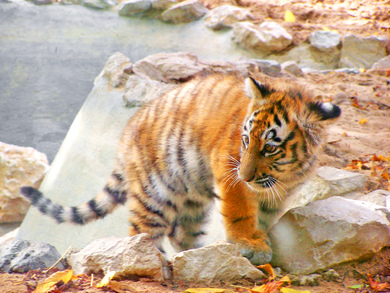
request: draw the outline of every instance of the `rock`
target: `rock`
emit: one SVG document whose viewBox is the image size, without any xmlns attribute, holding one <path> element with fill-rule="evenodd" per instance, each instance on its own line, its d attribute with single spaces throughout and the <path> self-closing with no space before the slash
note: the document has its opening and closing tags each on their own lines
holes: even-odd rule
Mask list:
<svg viewBox="0 0 390 293">
<path fill-rule="evenodd" d="M 61 257 L 57 250 L 49 244 L 41 242 L 33 242 L 22 240 L 12 240 L 0 246 L 0 271 L 11 273 L 11 272 L 20 273 L 24 273 L 30 270 L 41 269 L 45 269 L 50 267 L 56 263 Z M 60 262 L 56 266 L 60 269 L 64 269 L 64 265 Z"/>
<path fill-rule="evenodd" d="M 176 0 L 152 0 L 152 9 L 157 10 L 166 10 L 173 6 L 174 5 L 178 4 L 178 1 Z"/>
<path fill-rule="evenodd" d="M 119 15 L 124 16 L 133 16 L 139 14 L 141 14 L 151 9 L 152 7 L 152 1 L 150 0 L 128 0 L 120 3 L 119 8 L 118 6 L 119 11 Z"/>
<path fill-rule="evenodd" d="M 282 26 L 277 23 L 273 22 L 263 22 L 262 24 L 258 25 L 248 22 L 237 22 L 233 27 L 233 41 L 243 48 L 251 49 L 259 51 L 265 53 L 269 53 L 282 50 L 288 47 L 292 42 L 292 37 Z"/>
<path fill-rule="evenodd" d="M 110 56 L 103 70 L 98 78 L 102 75 L 107 79 L 109 85 L 115 88 L 120 88 L 125 86 L 128 79 L 132 71 L 132 64 L 129 58 L 118 52 Z"/>
<path fill-rule="evenodd" d="M 229 243 L 220 242 L 200 248 L 184 251 L 174 255 L 172 261 L 174 280 L 180 282 L 209 284 L 215 282 L 231 282 L 246 279 L 256 280 L 264 278 L 264 274 L 250 263 L 249 260 L 241 256 L 237 246 Z"/>
<path fill-rule="evenodd" d="M 59 0 L 59 4 L 64 5 L 80 5 L 82 4 L 82 0 Z"/>
<path fill-rule="evenodd" d="M 387 56 L 379 60 L 373 64 L 372 69 L 389 69 L 390 67 L 390 55 L 388 56 Z"/>
<path fill-rule="evenodd" d="M 142 78 L 136 75 L 131 75 L 126 85 L 125 92 L 123 98 L 126 104 L 126 107 L 139 107 L 144 105 L 148 102 L 158 97 L 167 92 L 176 86 L 172 84 L 168 84 L 154 80 Z"/>
<path fill-rule="evenodd" d="M 204 7 L 202 3 L 196 0 L 187 0 L 172 6 L 161 14 L 161 20 L 165 22 L 177 24 L 178 23 L 182 23 L 189 22 L 197 20 L 207 13 L 208 9 Z"/>
<path fill-rule="evenodd" d="M 70 255 L 67 259 L 75 274 L 89 274 L 103 272 L 105 274 L 111 271 L 116 271 L 116 277 L 127 276 L 131 276 L 147 277 L 159 281 L 164 281 L 163 264 L 163 256 L 159 250 L 155 247 L 149 235 L 144 233 L 131 237 L 114 237 L 98 239 L 94 241 L 78 252 Z"/>
<path fill-rule="evenodd" d="M 48 161 L 46 155 L 28 147 L 21 147 L 7 144 L 0 142 L 0 223 L 21 222 L 23 219 L 30 205 L 19 193 L 19 189 L 23 186 L 33 186 L 38 189 L 49 167 Z"/>
<path fill-rule="evenodd" d="M 52 0 L 32 0 L 32 4 L 33 3 L 36 5 L 50 5 L 54 3 L 54 1 Z"/>
<path fill-rule="evenodd" d="M 309 41 L 311 45 L 310 50 L 312 57 L 316 62 L 320 62 L 326 64 L 331 64 L 338 63 L 341 53 L 340 46 L 341 48 L 341 35 L 335 32 L 325 31 L 317 31 L 312 33 L 309 37 Z"/>
<path fill-rule="evenodd" d="M 283 52 L 283 54 L 278 53 L 272 54 L 267 56 L 267 58 L 275 60 L 280 63 L 282 63 L 293 60 L 297 63 L 303 72 L 309 72 L 315 70 L 324 70 L 328 69 L 333 70 L 337 68 L 339 62 L 339 58 L 340 52 L 336 55 L 326 53 L 319 50 L 307 43 L 300 43 L 299 45 L 292 48 Z"/>
<path fill-rule="evenodd" d="M 82 2 L 83 6 L 84 6 L 94 9 L 104 10 L 109 8 L 110 6 L 103 0 L 82 0 Z"/>
<path fill-rule="evenodd" d="M 236 22 L 254 19 L 253 15 L 246 9 L 235 6 L 229 5 L 223 5 L 209 11 L 204 21 L 207 27 L 214 30 L 218 30 L 226 28 L 231 28 Z"/>
<path fill-rule="evenodd" d="M 271 60 L 256 60 L 256 63 L 259 65 L 260 71 L 268 75 L 275 77 L 279 74 L 281 70 L 281 66 L 277 61 Z"/>
<path fill-rule="evenodd" d="M 363 68 L 367 69 L 371 68 L 374 63 L 379 60 L 386 56 L 386 41 L 384 38 L 376 37 L 369 37 L 361 39 L 359 37 L 350 34 L 343 38 L 343 45 L 341 50 L 341 54 L 339 66 L 340 68 L 344 67 L 351 68 Z"/>
<path fill-rule="evenodd" d="M 274 256 L 271 263 L 275 266 L 279 266 L 286 271 L 296 274 L 307 274 L 326 269 L 334 265 L 344 262 L 357 260 L 379 251 L 390 244 L 389 223 L 385 214 L 378 210 L 379 206 L 365 202 L 337 197 L 332 197 L 327 199 L 313 202 L 304 207 L 299 207 L 289 211 L 280 220 L 271 230 L 270 234 Z"/>
<path fill-rule="evenodd" d="M 309 37 L 309 41 L 311 45 L 312 46 L 321 51 L 326 52 L 335 50 L 341 43 L 341 35 L 335 32 L 327 31 L 317 31 L 312 33 Z"/>
<path fill-rule="evenodd" d="M 386 205 L 386 198 L 390 196 L 390 192 L 385 190 L 376 190 L 364 195 L 357 198 L 358 200 L 365 201 L 381 206 L 385 207 Z"/>
<path fill-rule="evenodd" d="M 291 195 L 287 198 L 284 205 L 284 211 L 297 207 L 306 205 L 311 202 L 322 199 L 328 198 L 332 196 L 344 196 L 357 191 L 363 190 L 364 187 L 367 180 L 366 176 L 362 174 L 325 166 L 317 168 L 316 175 L 302 185 Z"/>
<path fill-rule="evenodd" d="M 139 76 L 144 77 L 146 76 L 151 79 L 164 82 L 172 82 L 183 81 L 199 73 L 206 71 L 207 67 L 201 63 L 199 61 L 197 56 L 191 53 L 186 53 L 181 52 L 177 53 L 161 53 L 149 56 L 135 63 L 132 70 Z"/>
<path fill-rule="evenodd" d="M 295 61 L 288 61 L 281 64 L 281 66 L 282 70 L 291 74 L 298 77 L 304 77 L 304 73 Z"/>
</svg>

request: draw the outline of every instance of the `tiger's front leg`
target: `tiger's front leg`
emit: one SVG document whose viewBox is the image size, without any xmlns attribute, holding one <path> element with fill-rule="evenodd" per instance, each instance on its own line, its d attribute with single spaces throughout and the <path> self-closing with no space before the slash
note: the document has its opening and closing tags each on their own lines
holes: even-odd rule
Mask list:
<svg viewBox="0 0 390 293">
<path fill-rule="evenodd" d="M 224 186 L 220 187 L 221 193 L 221 210 L 224 220 L 224 224 L 228 240 L 239 245 L 241 254 L 245 257 L 249 259 L 252 264 L 256 265 L 268 263 L 272 257 L 272 251 L 270 247 L 270 242 L 266 232 L 259 229 L 258 221 L 259 209 L 259 201 L 255 197 L 246 187 L 239 184 L 228 187 Z"/>
</svg>

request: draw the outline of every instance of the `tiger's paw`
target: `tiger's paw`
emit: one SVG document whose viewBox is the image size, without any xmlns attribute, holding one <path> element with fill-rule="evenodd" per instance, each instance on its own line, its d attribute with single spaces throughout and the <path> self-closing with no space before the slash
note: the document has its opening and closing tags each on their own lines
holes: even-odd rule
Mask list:
<svg viewBox="0 0 390 293">
<path fill-rule="evenodd" d="M 272 251 L 270 247 L 270 242 L 268 238 L 264 239 L 243 239 L 242 241 L 238 242 L 240 253 L 250 261 L 254 265 L 258 265 L 265 264 L 270 262 L 272 257 Z"/>
</svg>

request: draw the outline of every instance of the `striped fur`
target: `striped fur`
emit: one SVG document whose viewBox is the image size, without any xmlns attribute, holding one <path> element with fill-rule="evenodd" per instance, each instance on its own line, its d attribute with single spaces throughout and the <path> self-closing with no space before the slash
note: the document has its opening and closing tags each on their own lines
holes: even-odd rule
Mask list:
<svg viewBox="0 0 390 293">
<path fill-rule="evenodd" d="M 48 214 L 59 222 L 70 222 L 84 224 L 94 219 L 103 217 L 127 199 L 131 214 L 129 235 L 145 232 L 149 233 L 157 246 L 161 248 L 161 240 L 167 235 L 178 251 L 200 246 L 202 236 L 206 233 L 202 229 L 215 198 L 219 198 L 227 236 L 230 241 L 238 243 L 243 254 L 256 264 L 269 261 L 272 255 L 266 233 L 260 230 L 267 227 L 267 219 L 277 212 L 283 200 L 293 188 L 303 181 L 315 166 L 323 137 L 324 123 L 340 116 L 340 109 L 332 104 L 316 102 L 300 87 L 287 81 L 263 79 L 261 83 L 251 78 L 244 80 L 235 76 L 213 76 L 196 78 L 180 86 L 144 107 L 131 118 L 124 132 L 119 148 L 116 167 L 104 190 L 93 199 L 78 207 L 62 207 L 53 203 L 39 192 L 29 187 L 22 188 L 21 192 L 43 213 Z"/>
</svg>

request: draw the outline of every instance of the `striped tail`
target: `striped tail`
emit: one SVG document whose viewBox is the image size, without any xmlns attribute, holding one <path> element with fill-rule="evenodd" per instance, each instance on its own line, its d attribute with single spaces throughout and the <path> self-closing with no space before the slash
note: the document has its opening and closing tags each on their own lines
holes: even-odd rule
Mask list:
<svg viewBox="0 0 390 293">
<path fill-rule="evenodd" d="M 39 209 L 41 213 L 45 214 L 55 219 L 59 223 L 67 222 L 82 225 L 97 219 L 102 218 L 109 214 L 119 205 L 123 205 L 127 200 L 124 180 L 120 174 L 113 173 L 107 183 L 104 189 L 93 199 L 78 206 L 68 207 L 64 207 L 58 204 L 54 203 L 49 199 L 44 196 L 41 192 L 32 187 L 22 187 L 20 190 L 21 194 L 29 200 L 31 204 Z"/>
</svg>

